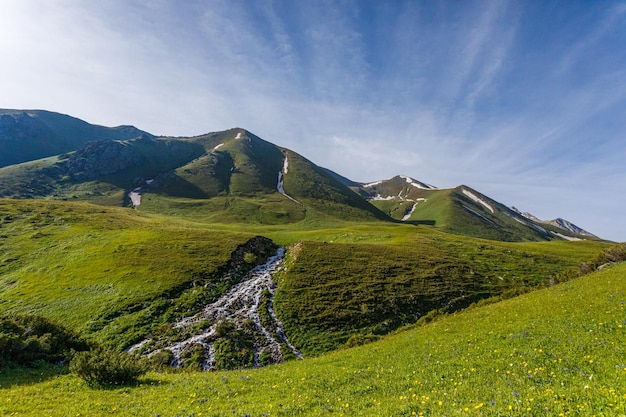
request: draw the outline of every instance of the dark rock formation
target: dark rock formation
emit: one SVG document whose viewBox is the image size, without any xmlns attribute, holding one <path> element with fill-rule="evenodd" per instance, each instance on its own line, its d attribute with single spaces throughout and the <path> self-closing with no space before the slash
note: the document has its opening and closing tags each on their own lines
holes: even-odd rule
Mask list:
<svg viewBox="0 0 626 417">
<path fill-rule="evenodd" d="M 66 162 L 66 167 L 69 173 L 77 180 L 90 179 L 115 173 L 131 167 L 140 165 L 146 162 L 145 157 L 134 147 L 123 142 L 103 140 L 101 141 L 91 142 L 84 146 L 69 157 Z"/>
</svg>

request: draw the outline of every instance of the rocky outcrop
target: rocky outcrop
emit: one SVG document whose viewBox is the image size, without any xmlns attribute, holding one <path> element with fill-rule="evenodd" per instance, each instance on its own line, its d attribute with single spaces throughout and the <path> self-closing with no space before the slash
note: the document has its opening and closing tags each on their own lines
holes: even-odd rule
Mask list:
<svg viewBox="0 0 626 417">
<path fill-rule="evenodd" d="M 11 142 L 17 142 L 27 140 L 41 140 L 54 135 L 53 131 L 38 119 L 30 116 L 25 112 L 15 114 L 4 114 L 0 115 L 0 141 Z"/>
<path fill-rule="evenodd" d="M 134 147 L 124 142 L 103 140 L 101 141 L 91 142 L 68 157 L 65 163 L 65 168 L 75 179 L 80 180 L 90 179 L 115 173 L 131 167 L 140 165 L 146 162 L 146 158 Z"/>
</svg>

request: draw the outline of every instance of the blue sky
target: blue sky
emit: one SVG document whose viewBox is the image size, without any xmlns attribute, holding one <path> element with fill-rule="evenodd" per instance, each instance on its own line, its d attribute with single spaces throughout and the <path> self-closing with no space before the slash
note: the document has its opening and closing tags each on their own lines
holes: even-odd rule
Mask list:
<svg viewBox="0 0 626 417">
<path fill-rule="evenodd" d="M 107 126 L 131 124 L 155 134 L 185 136 L 241 127 L 355 180 L 366 182 L 403 174 L 443 188 L 466 184 L 501 202 L 545 219 L 563 217 L 601 237 L 626 242 L 626 223 L 623 206 L 626 201 L 626 1 L 618 1 L 282 1 L 263 0 L 183 1 L 1 0 L 0 5 L 0 108 L 48 109 Z"/>
</svg>

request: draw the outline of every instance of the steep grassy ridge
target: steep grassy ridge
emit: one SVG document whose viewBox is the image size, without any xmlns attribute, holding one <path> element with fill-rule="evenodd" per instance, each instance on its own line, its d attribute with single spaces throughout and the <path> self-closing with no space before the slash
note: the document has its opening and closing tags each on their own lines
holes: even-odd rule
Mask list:
<svg viewBox="0 0 626 417">
<path fill-rule="evenodd" d="M 277 309 L 293 342 L 306 354 L 316 354 L 337 348 L 352 337 L 363 338 L 369 334 L 382 335 L 405 324 L 414 322 L 431 311 L 452 312 L 484 299 L 496 296 L 509 297 L 550 283 L 556 275 L 577 267 L 583 261 L 589 262 L 597 256 L 603 245 L 598 242 L 510 244 L 452 237 L 444 234 L 419 234 L 400 243 L 368 244 L 306 242 L 296 245 L 290 254 L 285 273 L 281 275 L 276 299 Z"/>
<path fill-rule="evenodd" d="M 562 236 L 587 239 L 596 237 L 592 235 L 580 235 L 542 222 L 529 219 L 517 212 L 464 185 L 449 189 L 438 189 L 407 177 L 397 176 L 390 179 L 367 184 L 351 185 L 351 188 L 362 195 L 383 212 L 397 220 L 433 225 L 443 230 L 457 234 L 501 241 L 541 241 L 558 239 Z"/>
<path fill-rule="evenodd" d="M 626 414 L 626 365 L 624 348 L 626 340 L 626 263 L 550 288 L 445 318 L 425 326 L 400 333 L 380 342 L 303 361 L 294 361 L 260 370 L 190 374 L 149 374 L 140 386 L 96 391 L 71 375 L 57 377 L 45 370 L 19 374 L 8 372 L 0 375 L 0 414 L 25 416 L 110 415 L 135 416 L 152 415 L 239 416 L 252 415 L 285 416 L 289 415 L 402 416 L 492 416 L 515 415 L 542 416 L 618 416 Z"/>
<path fill-rule="evenodd" d="M 307 207 L 307 216 L 314 222 L 313 216 L 317 214 L 323 217 L 332 217 L 344 220 L 353 221 L 390 220 L 385 214 L 368 203 L 324 169 L 319 167 L 296 153 L 286 150 L 289 166 L 289 172 L 285 175 L 284 186 L 286 192 Z"/>
</svg>

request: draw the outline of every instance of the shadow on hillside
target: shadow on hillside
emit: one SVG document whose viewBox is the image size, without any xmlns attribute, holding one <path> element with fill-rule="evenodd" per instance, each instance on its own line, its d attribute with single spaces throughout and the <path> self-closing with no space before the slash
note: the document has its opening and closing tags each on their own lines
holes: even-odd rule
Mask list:
<svg viewBox="0 0 626 417">
<path fill-rule="evenodd" d="M 0 390 L 4 389 L 8 389 L 14 386 L 21 385 L 30 385 L 52 379 L 58 376 L 68 374 L 69 370 L 67 366 L 57 365 L 43 365 L 39 367 L 18 367 L 0 368 Z"/>
<path fill-rule="evenodd" d="M 436 221 L 434 220 L 409 220 L 405 221 L 399 221 L 402 223 L 407 223 L 417 225 L 423 225 L 434 226 L 436 225 Z"/>
<path fill-rule="evenodd" d="M 44 365 L 40 367 L 13 367 L 0 369 L 0 391 L 4 389 L 10 389 L 15 386 L 32 385 L 53 379 L 57 377 L 70 374 L 69 367 L 60 365 Z M 152 378 L 143 377 L 139 379 L 137 383 L 116 385 L 96 385 L 91 387 L 92 389 L 103 390 L 114 390 L 138 386 L 139 385 L 160 385 L 162 381 Z"/>
</svg>

